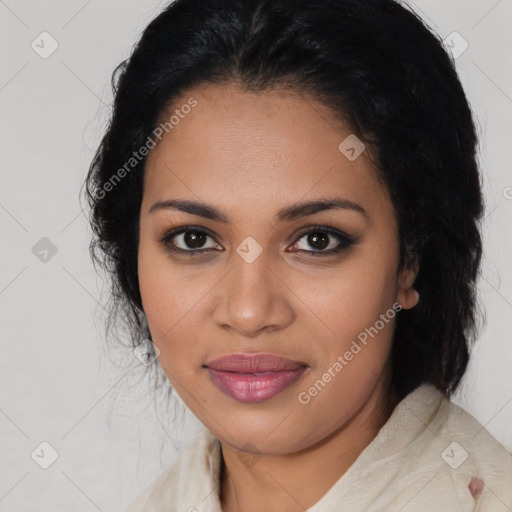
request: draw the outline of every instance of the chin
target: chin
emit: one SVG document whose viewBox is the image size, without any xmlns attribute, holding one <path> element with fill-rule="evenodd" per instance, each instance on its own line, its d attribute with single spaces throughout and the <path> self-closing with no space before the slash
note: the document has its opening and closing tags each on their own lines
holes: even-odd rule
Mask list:
<svg viewBox="0 0 512 512">
<path fill-rule="evenodd" d="M 255 454 L 276 455 L 283 455 L 297 452 L 308 445 L 304 443 L 304 439 L 291 425 L 285 428 L 282 424 L 276 428 L 274 427 L 279 424 L 279 420 L 260 426 L 255 425 L 253 422 L 246 422 L 238 420 L 236 423 L 236 429 L 230 428 L 228 433 L 222 429 L 217 430 L 208 427 L 217 438 L 222 442 L 239 451 Z"/>
</svg>

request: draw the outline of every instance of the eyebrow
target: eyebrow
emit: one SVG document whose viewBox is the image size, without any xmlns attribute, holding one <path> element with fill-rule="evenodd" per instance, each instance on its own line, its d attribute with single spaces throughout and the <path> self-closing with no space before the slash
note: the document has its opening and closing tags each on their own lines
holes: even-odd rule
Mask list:
<svg viewBox="0 0 512 512">
<path fill-rule="evenodd" d="M 312 215 L 322 211 L 337 209 L 352 210 L 360 213 L 366 217 L 368 217 L 366 210 L 359 204 L 349 200 L 338 197 L 330 197 L 326 198 L 322 198 L 312 201 L 299 203 L 290 205 L 279 210 L 276 215 L 277 221 L 282 222 Z M 209 204 L 190 200 L 172 199 L 162 201 L 158 201 L 151 206 L 148 213 L 165 209 L 172 209 L 224 223 L 230 224 L 228 217 L 221 211 Z"/>
</svg>

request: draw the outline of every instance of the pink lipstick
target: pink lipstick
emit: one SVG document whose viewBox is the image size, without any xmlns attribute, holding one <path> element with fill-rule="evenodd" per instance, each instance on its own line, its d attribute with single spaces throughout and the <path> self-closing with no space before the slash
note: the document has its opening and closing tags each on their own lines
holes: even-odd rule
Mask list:
<svg viewBox="0 0 512 512">
<path fill-rule="evenodd" d="M 305 363 L 295 361 L 271 354 L 257 353 L 259 354 L 233 354 L 205 363 L 211 378 L 218 389 L 235 400 L 242 402 L 260 402 L 272 398 L 297 381 L 307 368 Z"/>
</svg>

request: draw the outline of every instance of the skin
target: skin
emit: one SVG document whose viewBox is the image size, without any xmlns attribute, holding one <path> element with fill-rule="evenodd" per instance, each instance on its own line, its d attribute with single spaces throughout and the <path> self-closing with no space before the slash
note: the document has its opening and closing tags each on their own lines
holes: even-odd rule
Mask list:
<svg viewBox="0 0 512 512">
<path fill-rule="evenodd" d="M 352 131 L 313 99 L 286 89 L 256 94 L 242 92 L 236 85 L 206 85 L 189 90 L 172 105 L 175 110 L 193 96 L 199 104 L 173 128 L 151 152 L 146 162 L 143 199 L 141 207 L 138 270 L 143 305 L 154 343 L 160 351 L 159 361 L 174 389 L 200 421 L 221 441 L 223 460 L 220 495 L 223 512 L 302 511 L 314 505 L 347 470 L 381 429 L 399 400 L 390 390 L 390 351 L 394 319 L 389 321 L 306 406 L 298 401 L 298 394 L 309 389 L 350 348 L 352 341 L 397 302 L 405 309 L 414 307 L 419 297 L 413 287 L 418 265 L 410 265 L 398 274 L 399 246 L 396 215 L 388 193 L 378 178 L 366 151 L 350 162 L 337 147 Z M 270 352 L 309 365 L 302 378 L 273 398 L 257 403 L 239 403 L 215 387 L 204 364 L 213 358 L 238 353 Z M 366 214 L 353 209 L 332 209 L 277 223 L 275 216 L 282 207 L 334 195 L 361 205 Z M 149 211 L 153 204 L 172 198 L 205 202 L 224 212 L 230 224 L 168 208 Z M 160 239 L 171 227 L 190 226 L 209 231 L 203 242 L 195 246 L 178 234 L 171 240 L 182 250 L 213 249 L 193 256 L 168 252 Z M 303 251 L 327 251 L 339 245 L 338 237 L 329 235 L 323 248 L 308 241 L 311 226 L 327 226 L 355 237 L 355 243 L 335 255 L 313 256 Z M 256 260 L 249 264 L 235 250 L 250 235 L 263 250 Z"/>
</svg>

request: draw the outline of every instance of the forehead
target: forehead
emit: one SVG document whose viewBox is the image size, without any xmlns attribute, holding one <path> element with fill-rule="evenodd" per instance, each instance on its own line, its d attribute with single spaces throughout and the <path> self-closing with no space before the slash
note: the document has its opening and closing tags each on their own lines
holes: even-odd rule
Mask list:
<svg viewBox="0 0 512 512">
<path fill-rule="evenodd" d="M 226 205 L 243 202 L 249 208 L 275 207 L 276 202 L 289 204 L 290 200 L 308 199 L 320 195 L 343 195 L 354 201 L 385 201 L 387 195 L 378 179 L 366 149 L 357 159 L 347 157 L 346 148 L 358 143 L 348 126 L 336 119 L 328 108 L 311 98 L 286 89 L 273 90 L 258 94 L 243 92 L 235 85 L 212 86 L 206 85 L 188 91 L 175 100 L 172 107 L 160 117 L 163 122 L 174 116 L 173 124 L 147 158 L 145 173 L 145 200 L 162 200 L 170 197 L 206 198 L 211 203 Z M 196 103 L 192 109 L 182 107 L 190 103 L 191 97 Z M 358 153 L 362 147 L 354 147 Z"/>
</svg>

